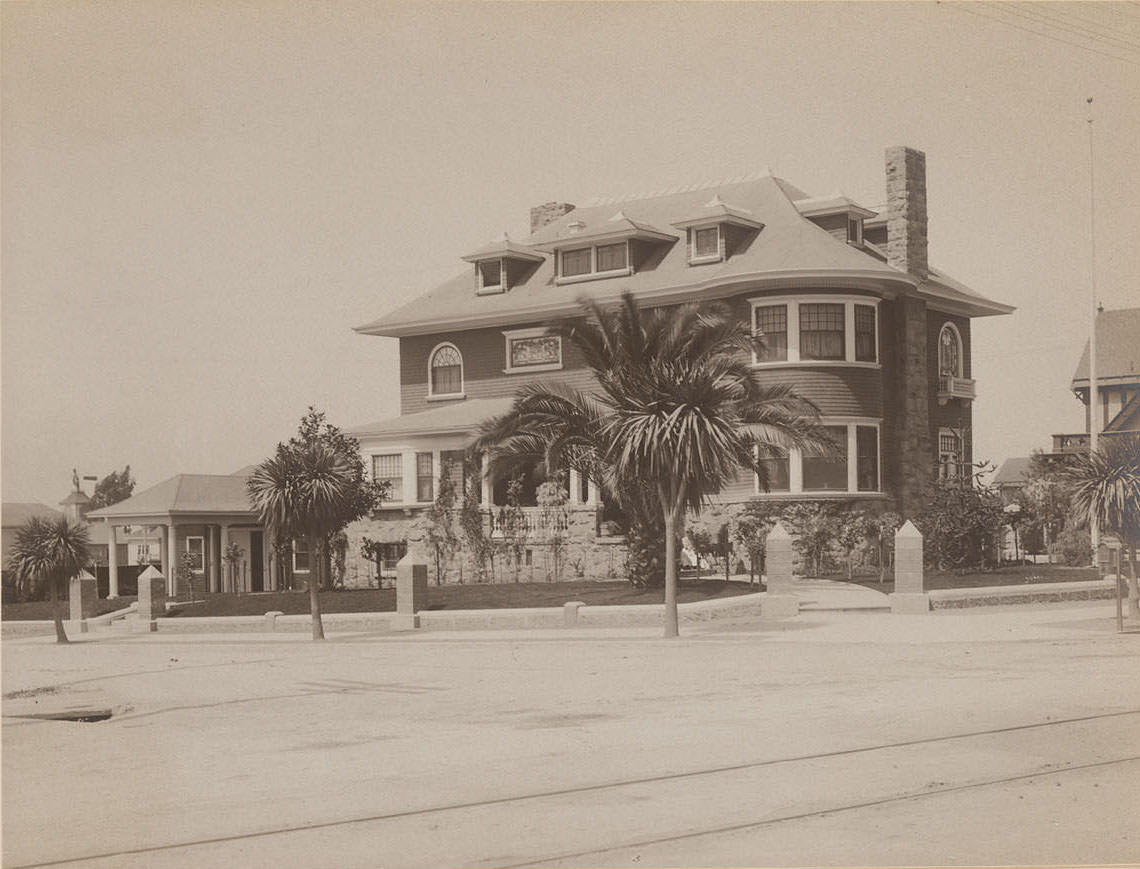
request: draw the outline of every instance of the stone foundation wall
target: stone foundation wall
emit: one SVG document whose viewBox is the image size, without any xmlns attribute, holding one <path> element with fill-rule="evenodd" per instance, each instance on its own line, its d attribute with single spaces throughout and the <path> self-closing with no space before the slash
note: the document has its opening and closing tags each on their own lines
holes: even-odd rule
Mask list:
<svg viewBox="0 0 1140 869">
<path fill-rule="evenodd" d="M 421 515 L 396 519 L 404 525 L 409 553 L 428 564 L 429 584 L 491 582 L 538 582 L 590 580 L 625 580 L 627 551 L 624 537 L 599 535 L 598 510 L 593 507 L 567 506 L 565 530 L 558 531 L 556 543 L 548 533 L 532 533 L 523 538 L 520 545 L 522 560 L 517 566 L 504 538 L 496 538 L 497 550 L 483 578 L 467 546 L 461 542 L 458 550 L 441 568 L 438 575 L 435 554 L 427 541 L 426 522 Z M 363 538 L 390 540 L 392 520 L 381 517 L 361 520 L 346 529 L 349 541 L 346 563 L 345 586 L 349 588 L 377 587 L 376 566 L 361 555 Z"/>
</svg>

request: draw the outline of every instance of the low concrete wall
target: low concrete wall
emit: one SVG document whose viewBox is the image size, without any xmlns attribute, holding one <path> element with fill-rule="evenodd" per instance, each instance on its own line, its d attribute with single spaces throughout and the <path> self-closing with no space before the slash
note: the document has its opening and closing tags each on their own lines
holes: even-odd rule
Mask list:
<svg viewBox="0 0 1140 869">
<path fill-rule="evenodd" d="M 943 609 L 1045 602 L 1058 602 L 1072 600 L 1090 600 L 1113 599 L 1115 595 L 1115 579 L 1026 585 L 934 590 L 929 592 L 932 609 Z"/>
</svg>

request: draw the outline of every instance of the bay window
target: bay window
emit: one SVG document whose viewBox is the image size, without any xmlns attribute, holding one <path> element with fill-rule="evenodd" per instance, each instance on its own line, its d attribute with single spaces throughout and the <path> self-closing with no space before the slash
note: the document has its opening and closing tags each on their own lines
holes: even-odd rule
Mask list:
<svg viewBox="0 0 1140 869">
<path fill-rule="evenodd" d="M 757 297 L 749 300 L 752 307 L 753 330 L 762 345 L 756 348 L 753 361 L 757 364 L 802 363 L 878 365 L 878 300 L 862 296 L 812 295 L 799 297 L 779 296 Z"/>
<path fill-rule="evenodd" d="M 848 481 L 847 430 L 845 426 L 825 426 L 824 430 L 834 443 L 834 452 L 827 456 L 816 456 L 804 455 L 802 459 L 803 491 L 847 491 Z"/>
<path fill-rule="evenodd" d="M 761 454 L 758 464 L 767 475 L 767 488 L 760 473 L 755 476 L 755 492 L 759 495 L 771 494 L 792 496 L 877 494 L 882 491 L 880 473 L 879 421 L 867 420 L 825 424 L 822 428 L 834 447 L 828 455 L 811 455 L 795 449 L 785 452 L 773 447 L 765 454 Z"/>
</svg>

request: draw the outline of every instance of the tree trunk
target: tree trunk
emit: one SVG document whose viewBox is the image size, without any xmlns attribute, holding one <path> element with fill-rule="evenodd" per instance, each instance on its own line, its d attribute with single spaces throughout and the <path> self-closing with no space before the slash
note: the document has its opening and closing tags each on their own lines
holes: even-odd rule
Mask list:
<svg viewBox="0 0 1140 869">
<path fill-rule="evenodd" d="M 661 491 L 661 500 L 665 529 L 665 546 L 666 552 L 665 575 L 665 592 L 664 637 L 669 638 L 679 637 L 679 623 L 677 605 L 677 571 L 678 561 L 677 542 L 684 531 L 683 522 L 683 498 L 678 496 L 674 505 L 670 503 L 664 491 Z"/>
<path fill-rule="evenodd" d="M 309 549 L 314 562 L 311 566 L 309 586 L 310 596 L 310 605 L 312 628 L 312 640 L 325 640 L 319 600 L 320 572 L 320 567 L 323 556 L 319 535 L 309 535 Z"/>
<path fill-rule="evenodd" d="M 1128 582 L 1128 619 L 1140 619 L 1140 584 L 1138 584 L 1136 561 L 1136 541 L 1129 541 L 1129 556 L 1130 576 Z"/>
<path fill-rule="evenodd" d="M 70 642 L 64 629 L 58 598 L 57 581 L 57 577 L 49 577 L 49 594 L 57 643 L 66 644 Z"/>
</svg>

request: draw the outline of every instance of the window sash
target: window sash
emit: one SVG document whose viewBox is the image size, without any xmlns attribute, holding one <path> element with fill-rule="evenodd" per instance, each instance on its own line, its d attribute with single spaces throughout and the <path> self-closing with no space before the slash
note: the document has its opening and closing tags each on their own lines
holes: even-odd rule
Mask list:
<svg viewBox="0 0 1140 869">
<path fill-rule="evenodd" d="M 762 306 L 755 308 L 755 328 L 763 342 L 763 346 L 757 348 L 757 361 L 782 361 L 788 359 L 787 322 L 787 304 L 778 305 Z"/>
<path fill-rule="evenodd" d="M 705 257 L 718 255 L 720 251 L 719 227 L 711 227 L 713 228 L 698 229 L 694 231 L 694 257 Z"/>
<path fill-rule="evenodd" d="M 824 430 L 832 439 L 838 448 L 836 457 L 821 457 L 804 455 L 802 459 L 803 491 L 848 491 L 848 479 L 847 475 L 848 461 L 847 426 L 825 426 Z"/>
<path fill-rule="evenodd" d="M 787 454 L 782 456 L 773 456 L 760 459 L 758 463 L 767 470 L 768 484 L 767 490 L 760 484 L 757 478 L 758 487 L 761 492 L 790 492 L 790 458 Z"/>
<path fill-rule="evenodd" d="M 592 249 L 588 247 L 563 251 L 560 256 L 563 277 L 569 277 L 589 274 L 592 269 Z"/>
<path fill-rule="evenodd" d="M 627 246 L 624 241 L 616 244 L 602 245 L 596 248 L 597 271 L 601 272 L 622 269 L 627 267 Z"/>
<path fill-rule="evenodd" d="M 416 453 L 417 487 L 417 502 L 423 502 L 434 501 L 433 453 L 428 452 Z"/>
<path fill-rule="evenodd" d="M 939 343 L 939 376 L 947 376 L 958 377 L 962 376 L 961 357 L 960 346 L 955 331 L 947 326 L 943 326 Z"/>
<path fill-rule="evenodd" d="M 877 362 L 876 317 L 876 310 L 874 306 L 855 304 L 854 309 L 855 331 L 855 361 Z"/>
<path fill-rule="evenodd" d="M 878 429 L 873 426 L 856 426 L 856 445 L 857 457 L 856 470 L 858 491 L 879 491 L 880 487 L 879 474 L 879 460 Z"/>
<path fill-rule="evenodd" d="M 308 545 L 308 541 L 303 538 L 294 538 L 292 542 L 293 573 L 306 573 L 310 572 L 310 555 Z"/>
<path fill-rule="evenodd" d="M 402 455 L 398 453 L 373 456 L 372 463 L 373 479 L 377 482 L 387 482 L 389 486 L 389 500 L 399 502 L 403 500 L 402 484 L 403 480 L 402 463 Z"/>
<path fill-rule="evenodd" d="M 202 573 L 204 570 L 205 539 L 201 536 L 188 536 L 186 539 L 186 552 L 191 554 L 194 558 L 194 562 L 191 568 L 194 573 Z"/>
<path fill-rule="evenodd" d="M 845 356 L 845 306 L 841 303 L 812 303 L 799 305 L 800 329 L 800 358 L 808 360 L 843 360 Z"/>
</svg>

